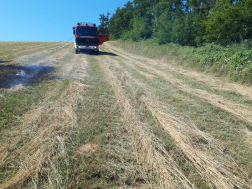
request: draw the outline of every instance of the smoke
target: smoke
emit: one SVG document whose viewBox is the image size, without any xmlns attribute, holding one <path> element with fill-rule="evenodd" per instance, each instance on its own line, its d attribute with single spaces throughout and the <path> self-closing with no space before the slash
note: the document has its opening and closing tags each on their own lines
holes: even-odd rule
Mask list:
<svg viewBox="0 0 252 189">
<path fill-rule="evenodd" d="M 42 52 L 39 52 L 32 55 L 24 55 L 14 59 L 15 64 L 7 65 L 0 65 L 0 88 L 12 88 L 16 86 L 21 84 L 21 85 L 25 86 L 33 84 L 38 83 L 46 79 L 52 79 L 52 74 L 48 74 L 54 70 L 54 66 L 55 62 L 50 57 L 50 53 L 46 52 L 40 53 Z"/>
<path fill-rule="evenodd" d="M 25 77 L 26 76 L 26 72 L 22 70 L 20 72 L 15 75 L 18 76 Z"/>
<path fill-rule="evenodd" d="M 46 75 L 54 69 L 53 67 L 46 66 L 28 65 L 24 65 L 16 75 L 16 78 L 12 81 L 14 82 L 10 83 L 10 88 L 11 88 L 17 85 L 21 84 L 25 86 L 33 82 L 35 82 L 35 80 L 40 81 L 38 80 L 43 80 L 43 77 L 45 80 L 45 75 Z"/>
<path fill-rule="evenodd" d="M 52 75 L 48 74 L 53 71 L 54 67 L 49 66 L 31 65 L 15 66 L 17 65 L 9 65 L 7 66 L 0 66 L 0 70 L 3 74 L 1 75 L 0 82 L 0 88 L 12 88 L 16 86 L 22 84 L 20 85 L 26 86 L 34 83 L 38 83 L 46 79 L 53 79 Z"/>
</svg>

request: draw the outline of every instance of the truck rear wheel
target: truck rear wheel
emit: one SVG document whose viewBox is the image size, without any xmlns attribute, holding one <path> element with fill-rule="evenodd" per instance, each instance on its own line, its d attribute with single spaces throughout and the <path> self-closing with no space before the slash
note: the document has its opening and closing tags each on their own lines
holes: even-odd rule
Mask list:
<svg viewBox="0 0 252 189">
<path fill-rule="evenodd" d="M 79 54 L 79 51 L 77 50 L 74 51 L 76 52 L 74 53 Z"/>
</svg>

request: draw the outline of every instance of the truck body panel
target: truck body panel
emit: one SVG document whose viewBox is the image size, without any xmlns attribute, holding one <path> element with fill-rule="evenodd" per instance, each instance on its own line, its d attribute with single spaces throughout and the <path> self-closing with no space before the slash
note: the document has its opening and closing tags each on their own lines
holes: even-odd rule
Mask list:
<svg viewBox="0 0 252 189">
<path fill-rule="evenodd" d="M 74 49 L 75 47 L 76 54 L 84 50 L 92 50 L 98 52 L 99 52 L 99 45 L 101 45 L 105 42 L 109 40 L 109 29 L 107 28 L 100 28 L 98 29 L 95 24 L 91 23 L 80 22 L 74 27 L 73 28 L 73 32 L 75 36 Z"/>
</svg>

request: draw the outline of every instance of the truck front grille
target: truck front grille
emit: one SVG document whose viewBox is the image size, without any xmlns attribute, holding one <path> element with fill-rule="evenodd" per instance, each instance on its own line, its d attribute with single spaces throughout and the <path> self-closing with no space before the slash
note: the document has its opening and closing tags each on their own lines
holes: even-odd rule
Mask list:
<svg viewBox="0 0 252 189">
<path fill-rule="evenodd" d="M 76 40 L 75 40 L 77 44 L 80 43 L 88 43 L 91 44 L 89 43 L 95 44 L 99 44 L 99 39 L 97 38 L 76 38 Z"/>
</svg>

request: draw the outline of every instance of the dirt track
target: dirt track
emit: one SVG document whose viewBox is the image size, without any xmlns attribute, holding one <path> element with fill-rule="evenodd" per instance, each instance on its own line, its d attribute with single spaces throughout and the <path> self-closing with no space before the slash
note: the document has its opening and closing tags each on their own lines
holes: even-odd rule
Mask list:
<svg viewBox="0 0 252 189">
<path fill-rule="evenodd" d="M 63 160 L 68 165 L 75 166 L 68 152 L 67 141 L 74 145 L 75 137 L 85 130 L 86 125 L 78 120 L 83 119 L 87 121 L 93 116 L 98 116 L 95 111 L 89 115 L 79 113 L 81 108 L 91 101 L 96 104 L 95 99 L 87 96 L 88 91 L 95 87 L 86 80 L 94 76 L 90 67 L 96 64 L 105 79 L 104 82 L 111 87 L 113 103 L 108 102 L 111 111 L 116 111 L 118 115 L 110 115 L 117 118 L 112 124 L 118 125 L 114 131 L 119 136 L 120 146 L 126 146 L 121 153 L 131 157 L 134 161 L 130 163 L 123 160 L 125 155 L 118 156 L 126 170 L 134 173 L 137 165 L 137 170 L 141 176 L 131 183 L 119 183 L 123 178 L 123 173 L 116 172 L 113 176 L 118 183 L 112 187 L 136 188 L 252 188 L 252 138 L 252 88 L 225 82 L 218 78 L 182 68 L 175 63 L 151 59 L 127 52 L 116 47 L 114 42 L 109 42 L 101 46 L 101 53 L 97 56 L 91 53 L 75 55 L 71 43 L 58 50 L 42 49 L 38 52 L 22 55 L 17 51 L 12 63 L 19 63 L 20 68 L 24 65 L 52 68 L 53 75 L 46 77 L 45 80 L 52 80 L 52 84 L 37 103 L 32 104 L 27 112 L 21 116 L 22 123 L 10 128 L 5 128 L 0 144 L 0 167 L 2 171 L 6 170 L 11 167 L 12 172 L 0 178 L 0 188 L 21 187 L 35 188 L 43 183 L 44 187 L 55 188 L 52 180 L 56 178 L 57 188 L 77 187 L 77 181 L 66 181 L 60 173 L 60 169 L 57 162 Z M 86 154 L 90 153 L 99 156 L 100 151 L 119 153 L 117 143 L 104 143 L 92 144 L 96 141 L 88 141 L 79 147 Z M 14 87 L 1 90 L 0 99 L 4 99 L 6 93 L 16 93 L 31 85 L 39 85 L 44 79 L 34 82 L 28 82 L 26 79 L 23 87 L 18 81 Z M 84 146 L 92 146 L 92 150 L 86 150 Z M 109 162 L 117 167 L 116 161 Z M 31 71 L 24 69 L 28 76 Z M 103 98 L 107 94 L 100 94 L 99 97 Z M 87 186 L 95 189 L 95 184 Z M 97 75 L 97 82 L 101 82 Z"/>
</svg>

